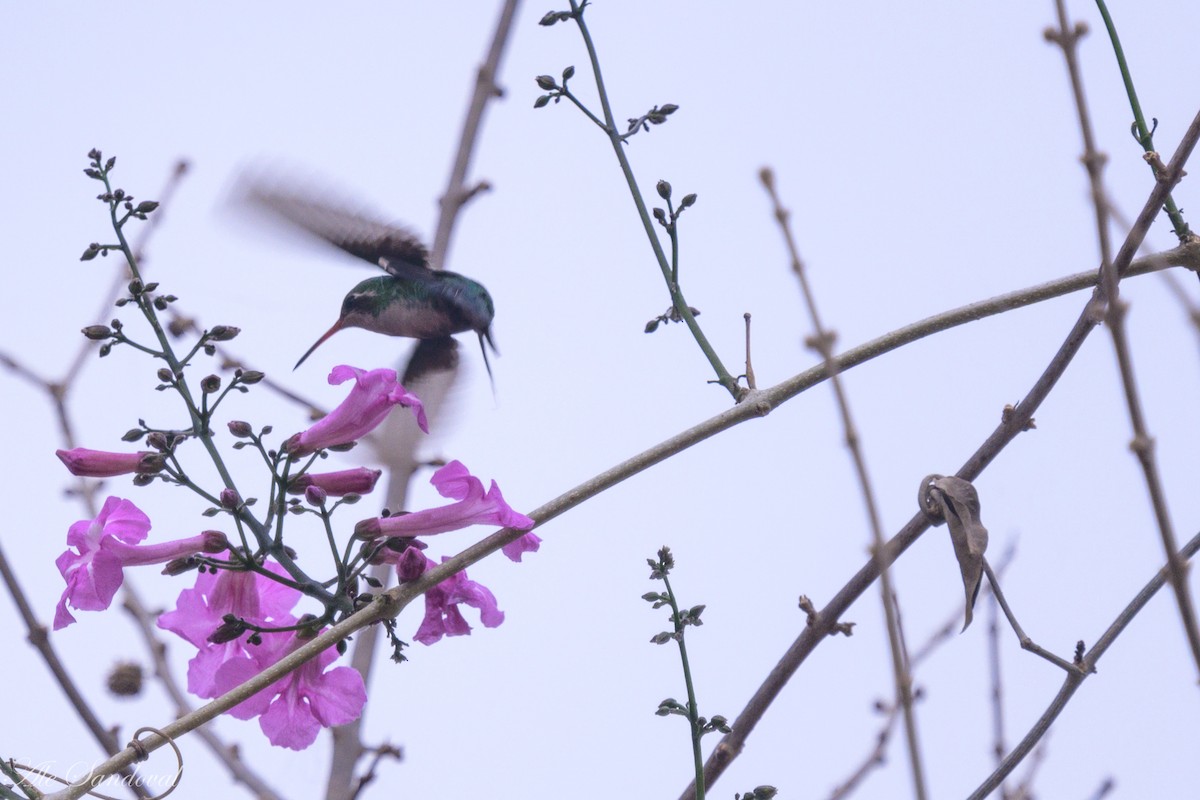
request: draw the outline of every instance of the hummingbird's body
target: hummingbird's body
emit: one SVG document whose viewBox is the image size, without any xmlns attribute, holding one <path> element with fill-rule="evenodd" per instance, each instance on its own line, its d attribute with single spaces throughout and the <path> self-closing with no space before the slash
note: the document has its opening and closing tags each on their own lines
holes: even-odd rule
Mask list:
<svg viewBox="0 0 1200 800">
<path fill-rule="evenodd" d="M 344 299 L 341 311 L 340 327 L 358 327 L 377 333 L 421 339 L 430 339 L 473 330 L 487 338 L 494 313 L 493 303 L 486 290 L 479 284 L 456 273 L 429 270 L 430 275 L 416 279 L 404 278 L 387 275 L 363 280 Z"/>
<path fill-rule="evenodd" d="M 359 282 L 344 298 L 338 319 L 296 363 L 297 369 L 321 343 L 343 328 L 356 327 L 381 334 L 427 340 L 440 339 L 473 330 L 479 338 L 489 376 L 491 371 L 484 342 L 495 351 L 491 331 L 495 305 L 484 286 L 457 273 L 431 269 L 426 247 L 407 230 L 292 193 L 269 191 L 259 188 L 252 189 L 250 198 L 348 253 L 378 265 L 388 274 Z"/>
</svg>

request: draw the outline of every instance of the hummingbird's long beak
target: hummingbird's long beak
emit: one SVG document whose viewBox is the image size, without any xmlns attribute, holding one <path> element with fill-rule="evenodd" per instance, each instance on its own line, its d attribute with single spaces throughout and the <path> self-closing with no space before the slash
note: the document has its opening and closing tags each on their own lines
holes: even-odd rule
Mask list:
<svg viewBox="0 0 1200 800">
<path fill-rule="evenodd" d="M 305 353 L 298 361 L 293 369 L 297 369 L 320 345 L 334 334 L 343 328 L 343 319 L 339 318 L 330 329 L 317 340 Z"/>
</svg>

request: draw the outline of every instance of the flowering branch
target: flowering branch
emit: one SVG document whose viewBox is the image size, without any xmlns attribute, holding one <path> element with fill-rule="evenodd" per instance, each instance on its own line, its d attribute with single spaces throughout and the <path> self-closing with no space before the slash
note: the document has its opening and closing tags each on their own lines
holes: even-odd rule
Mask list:
<svg viewBox="0 0 1200 800">
<path fill-rule="evenodd" d="M 587 1 L 569 0 L 571 12 L 551 12 L 542 17 L 541 24 L 547 26 L 570 19 L 575 21 L 587 50 L 603 114 L 603 121 L 585 107 L 567 88 L 567 82 L 574 73 L 574 67 L 569 67 L 562 73 L 562 86 L 549 76 L 540 76 L 537 80 L 539 86 L 550 93 L 539 98 L 534 107 L 543 107 L 552 99 L 565 96 L 607 135 L 617 158 L 651 247 L 667 285 L 675 312 L 686 324 L 716 374 L 716 382 L 725 388 L 736 401 L 742 402 L 748 393 L 728 371 L 696 321 L 694 312 L 686 301 L 678 281 L 678 268 L 670 263 L 663 249 L 624 148 L 628 138 L 641 129 L 648 129 L 648 123 L 661 124 L 678 108 L 672 104 L 657 107 L 637 120 L 631 119 L 629 129 L 624 135 L 618 132 L 605 86 L 593 40 L 584 19 Z"/>
</svg>

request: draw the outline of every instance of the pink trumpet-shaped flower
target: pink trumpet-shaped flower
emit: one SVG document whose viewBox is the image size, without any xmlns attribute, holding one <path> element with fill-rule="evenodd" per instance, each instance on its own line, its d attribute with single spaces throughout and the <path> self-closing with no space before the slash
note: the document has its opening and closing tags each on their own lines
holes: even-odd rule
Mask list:
<svg viewBox="0 0 1200 800">
<path fill-rule="evenodd" d="M 340 384 L 353 378 L 355 383 L 346 399 L 326 416 L 308 429 L 291 437 L 283 447 L 294 457 L 308 455 L 320 449 L 353 442 L 370 432 L 384 420 L 393 406 L 400 405 L 412 408 L 420 428 L 427 433 L 428 427 L 424 409 L 418 397 L 406 390 L 399 382 L 395 370 L 379 369 L 368 371 L 345 365 L 333 367 L 328 379 L 330 384 Z"/>
<path fill-rule="evenodd" d="M 69 528 L 67 543 L 76 551 L 66 550 L 55 562 L 67 584 L 56 610 L 54 630 L 62 629 L 76 621 L 67 608 L 68 603 L 77 610 L 102 610 L 108 608 L 122 583 L 124 567 L 160 563 L 202 552 L 221 552 L 229 547 L 223 534 L 209 530 L 196 536 L 154 545 L 139 545 L 146 537 L 151 526 L 149 518 L 130 501 L 109 496 L 96 519 L 78 521 Z"/>
<path fill-rule="evenodd" d="M 175 633 L 197 647 L 199 652 L 188 662 L 188 690 L 199 697 L 212 698 L 221 694 L 215 687 L 215 674 L 227 660 L 244 656 L 254 648 L 247 646 L 245 637 L 215 644 L 208 639 L 224 622 L 224 615 L 230 614 L 251 624 L 266 626 L 279 626 L 293 623 L 290 612 L 300 598 L 300 591 L 256 573 L 247 571 L 221 570 L 216 573 L 211 572 L 200 573 L 193 588 L 183 590 L 178 597 L 175 609 L 159 616 L 157 626 Z M 287 574 L 277 565 L 268 561 L 266 568 L 280 575 Z"/>
<path fill-rule="evenodd" d="M 288 486 L 288 492 L 294 494 L 303 493 L 308 487 L 313 486 L 324 490 L 327 495 L 340 497 L 350 493 L 365 494 L 373 490 L 382 471 L 360 467 L 352 469 L 323 473 L 306 473 L 290 480 Z"/>
<path fill-rule="evenodd" d="M 366 693 L 361 674 L 350 666 L 327 669 L 337 658 L 336 648 L 329 648 L 287 675 L 233 708 L 228 713 L 243 720 L 260 715 L 260 727 L 273 745 L 301 751 L 314 742 L 321 728 L 345 724 L 358 718 L 366 701 Z M 228 659 L 214 674 L 214 692 L 223 694 L 279 661 L 304 643 L 293 632 L 262 633 L 262 643 L 242 656 Z"/>
<path fill-rule="evenodd" d="M 473 524 L 487 524 L 526 530 L 533 528 L 534 520 L 513 510 L 504 500 L 499 488 L 494 480 L 486 494 L 481 480 L 471 475 L 462 463 L 456 460 L 439 469 L 432 477 L 431 482 L 441 495 L 458 501 L 450 505 L 417 511 L 407 514 L 364 520 L 357 524 L 354 535 L 368 539 L 383 536 L 415 537 L 454 531 Z M 505 554 L 519 562 L 521 553 L 536 550 L 541 539 L 532 533 L 504 547 Z"/>
<path fill-rule="evenodd" d="M 497 628 L 505 619 L 504 613 L 498 609 L 497 601 L 493 593 L 483 585 L 468 579 L 465 571 L 460 571 L 425 593 L 425 615 L 413 639 L 430 646 L 445 636 L 469 635 L 471 629 L 458 607 L 461 603 L 479 610 L 482 624 L 486 627 Z M 410 547 L 404 551 L 399 560 L 397 571 L 402 581 L 413 580 L 435 565 L 433 561 L 424 556 L 418 548 Z"/>
<path fill-rule="evenodd" d="M 84 448 L 75 448 L 71 450 L 56 450 L 56 454 L 73 475 L 83 477 L 110 477 L 133 473 L 154 473 L 160 471 L 164 465 L 164 460 L 161 454 L 149 451 L 130 453 L 120 453 L 92 450 Z"/>
</svg>

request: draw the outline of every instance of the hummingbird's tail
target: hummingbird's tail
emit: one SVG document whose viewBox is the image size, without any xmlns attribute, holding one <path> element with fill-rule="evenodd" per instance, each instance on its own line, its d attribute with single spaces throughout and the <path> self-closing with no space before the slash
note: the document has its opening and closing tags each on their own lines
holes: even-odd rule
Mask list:
<svg viewBox="0 0 1200 800">
<path fill-rule="evenodd" d="M 481 349 L 493 394 L 495 396 L 495 390 L 494 377 L 488 356 L 487 349 L 484 345 L 485 340 L 492 350 L 498 354 L 498 351 L 492 338 L 490 327 L 484 331 L 478 333 L 479 340 Z"/>
</svg>

